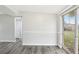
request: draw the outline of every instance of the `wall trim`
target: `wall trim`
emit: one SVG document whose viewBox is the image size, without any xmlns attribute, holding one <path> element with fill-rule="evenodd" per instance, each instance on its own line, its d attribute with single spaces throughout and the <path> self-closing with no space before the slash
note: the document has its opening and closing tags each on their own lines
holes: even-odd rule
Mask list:
<svg viewBox="0 0 79 59">
<path fill-rule="evenodd" d="M 22 43 L 22 45 L 26 45 L 33 46 L 57 46 L 57 44 L 32 44 Z"/>
<path fill-rule="evenodd" d="M 16 40 L 0 40 L 0 42 L 16 42 Z"/>
</svg>

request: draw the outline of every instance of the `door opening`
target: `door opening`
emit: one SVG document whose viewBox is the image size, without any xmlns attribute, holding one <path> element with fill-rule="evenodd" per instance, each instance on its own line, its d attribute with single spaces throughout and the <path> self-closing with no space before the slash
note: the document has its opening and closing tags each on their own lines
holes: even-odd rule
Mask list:
<svg viewBox="0 0 79 59">
<path fill-rule="evenodd" d="M 72 11 L 63 16 L 64 22 L 63 26 L 64 24 L 64 47 L 65 47 L 72 53 L 74 53 L 74 44 L 75 32 L 75 11 Z"/>
</svg>

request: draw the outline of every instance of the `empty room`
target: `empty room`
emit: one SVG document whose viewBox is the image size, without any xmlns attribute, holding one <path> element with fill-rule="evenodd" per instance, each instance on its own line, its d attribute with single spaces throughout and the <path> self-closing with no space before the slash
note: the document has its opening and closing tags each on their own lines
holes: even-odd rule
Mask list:
<svg viewBox="0 0 79 59">
<path fill-rule="evenodd" d="M 78 26 L 79 28 L 79 6 L 77 5 L 0 5 L 0 54 L 77 54 L 79 53 L 78 49 L 79 51 L 78 45 L 79 47 L 79 31 L 77 30 L 79 30 Z"/>
</svg>

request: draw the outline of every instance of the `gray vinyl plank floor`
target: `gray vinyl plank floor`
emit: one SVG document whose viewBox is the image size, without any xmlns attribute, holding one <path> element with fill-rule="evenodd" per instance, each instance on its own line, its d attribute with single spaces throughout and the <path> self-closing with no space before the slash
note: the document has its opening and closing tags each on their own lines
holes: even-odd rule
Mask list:
<svg viewBox="0 0 79 59">
<path fill-rule="evenodd" d="M 21 41 L 19 40 L 15 41 L 17 42 L 0 42 L 0 54 L 67 54 L 64 50 L 59 48 L 55 46 L 24 46 L 26 45 L 23 46 Z"/>
</svg>

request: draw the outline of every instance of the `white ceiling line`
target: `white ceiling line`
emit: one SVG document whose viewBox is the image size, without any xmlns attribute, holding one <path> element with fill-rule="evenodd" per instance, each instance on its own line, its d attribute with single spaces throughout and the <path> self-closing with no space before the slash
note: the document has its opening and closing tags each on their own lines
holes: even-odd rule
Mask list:
<svg viewBox="0 0 79 59">
<path fill-rule="evenodd" d="M 16 13 L 17 12 L 18 13 L 20 11 L 24 11 L 29 12 L 27 11 L 32 12 L 47 13 L 54 14 L 55 14 L 59 12 L 64 8 L 68 6 L 66 5 L 53 5 L 47 6 L 49 5 L 45 5 L 39 6 L 41 5 L 34 6 L 30 5 L 32 6 L 26 5 L 10 5 L 8 6 L 7 4 L 7 7 L 14 11 Z"/>
</svg>

